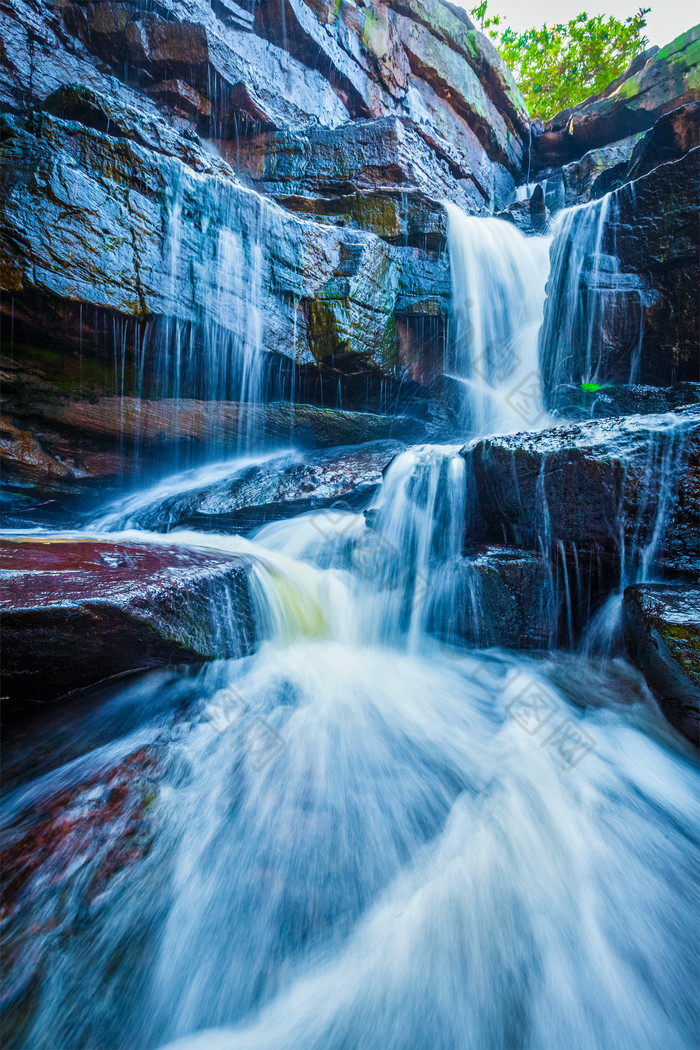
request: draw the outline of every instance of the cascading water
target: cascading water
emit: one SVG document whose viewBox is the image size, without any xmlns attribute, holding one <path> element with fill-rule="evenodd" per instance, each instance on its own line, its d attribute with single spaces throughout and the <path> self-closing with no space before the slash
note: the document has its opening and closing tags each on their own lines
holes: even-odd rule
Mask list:
<svg viewBox="0 0 700 1050">
<path fill-rule="evenodd" d="M 539 349 L 544 385 L 550 395 L 565 386 L 611 381 L 633 383 L 637 380 L 642 333 L 642 306 L 644 293 L 637 275 L 621 273 L 615 249 L 615 228 L 618 221 L 615 194 L 609 193 L 600 199 L 560 212 L 553 221 L 551 269 Z"/>
<path fill-rule="evenodd" d="M 538 333 L 541 325 L 549 260 L 549 240 L 544 237 L 526 238 L 510 223 L 468 216 L 454 205 L 446 204 L 452 283 L 452 309 L 446 372 L 460 380 L 464 387 L 464 422 L 466 431 L 477 434 L 514 431 L 533 428 L 545 420 L 538 354 Z"/>
<path fill-rule="evenodd" d="M 258 648 L 254 654 L 187 673 L 157 672 L 106 687 L 73 722 L 43 725 L 41 755 L 19 743 L 9 756 L 4 810 L 10 882 L 4 936 L 11 967 L 4 1024 L 6 1046 L 56 1050 L 177 1047 L 186 1050 L 513 1050 L 694 1048 L 700 1023 L 689 979 L 698 958 L 693 929 L 700 827 L 693 804 L 700 780 L 697 765 L 660 717 L 639 679 L 627 665 L 570 653 L 535 658 L 453 645 L 464 596 L 461 553 L 470 482 L 458 446 L 421 446 L 396 458 L 365 515 L 338 507 L 266 525 L 253 537 L 169 531 L 166 542 L 233 552 L 250 560 Z M 449 370 L 465 384 L 465 430 L 526 429 L 544 420 L 536 352 L 549 242 L 528 240 L 499 220 L 470 220 L 450 208 L 450 242 L 456 297 Z M 227 475 L 229 463 L 183 474 L 97 518 L 92 530 L 121 529 L 134 522 L 167 527 L 163 500 Z M 662 527 L 641 534 L 625 564 L 650 564 Z M 677 451 L 662 455 L 662 491 L 672 490 Z M 110 538 L 163 540 L 161 532 L 111 531 Z"/>
<path fill-rule="evenodd" d="M 631 417 L 629 427 L 648 427 L 642 447 L 633 460 L 624 463 L 625 475 L 621 490 L 620 507 L 616 523 L 619 560 L 619 584 L 593 618 L 588 626 L 582 643 L 584 650 L 593 655 L 611 656 L 624 651 L 621 626 L 624 589 L 631 584 L 653 581 L 658 573 L 658 561 L 666 531 L 678 501 L 679 483 L 686 464 L 688 435 L 700 423 L 700 411 L 691 409 L 682 413 L 650 418 Z M 628 490 L 636 490 L 634 522 L 627 536 L 625 528 L 625 504 Z"/>
<path fill-rule="evenodd" d="M 235 451 L 249 449 L 255 440 L 255 407 L 264 397 L 265 357 L 263 350 L 264 303 L 270 281 L 265 246 L 269 233 L 266 200 L 251 193 L 249 198 L 258 202 L 251 215 L 243 209 L 238 195 L 227 193 L 224 185 L 210 214 L 202 213 L 202 249 L 196 274 L 181 272 L 182 207 L 193 206 L 176 185 L 168 205 L 166 247 L 170 260 L 170 299 L 176 301 L 181 295 L 197 295 L 198 324 L 171 319 L 161 322 L 155 337 L 152 384 L 159 397 L 170 401 L 173 417 L 176 422 L 182 397 L 212 402 L 234 402 L 238 409 L 232 423 L 211 421 L 210 447 L 226 445 Z"/>
</svg>

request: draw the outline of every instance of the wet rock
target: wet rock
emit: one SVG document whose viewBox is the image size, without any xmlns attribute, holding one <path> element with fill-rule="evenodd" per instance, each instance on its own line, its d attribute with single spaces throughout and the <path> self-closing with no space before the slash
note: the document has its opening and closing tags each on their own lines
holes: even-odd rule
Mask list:
<svg viewBox="0 0 700 1050">
<path fill-rule="evenodd" d="M 111 137 L 127 139 L 156 152 L 177 157 L 196 171 L 231 177 L 231 171 L 224 162 L 204 149 L 195 135 L 181 133 L 157 113 L 145 112 L 139 98 L 139 108 L 119 97 L 100 93 L 82 84 L 68 84 L 51 93 L 44 101 L 42 108 L 45 112 L 67 121 L 75 122 L 99 132 L 106 133 Z M 177 79 L 154 87 L 151 91 L 155 97 L 168 99 L 168 84 L 174 92 L 192 90 Z M 209 104 L 194 92 L 190 97 L 190 104 L 205 106 Z"/>
<path fill-rule="evenodd" d="M 212 125 L 234 135 L 237 122 L 257 122 L 269 127 L 302 126 L 315 121 L 332 126 L 348 120 L 348 111 L 329 83 L 319 73 L 296 61 L 293 57 L 250 32 L 236 30 L 218 18 L 210 4 L 196 1 L 185 6 L 178 1 L 160 3 L 158 11 L 147 11 L 119 3 L 71 5 L 68 27 L 90 52 L 137 88 L 177 77 L 212 103 Z"/>
<path fill-rule="evenodd" d="M 642 383 L 664 388 L 678 382 L 697 382 L 700 377 L 700 359 L 696 353 L 700 338 L 696 291 L 700 278 L 697 214 L 699 146 L 679 160 L 662 163 L 648 173 L 614 191 L 609 197 L 566 215 L 560 225 L 551 250 L 552 264 L 540 343 L 543 376 L 548 397 L 556 399 L 558 384 L 595 380 L 598 384 Z"/>
<path fill-rule="evenodd" d="M 400 40 L 409 60 L 411 71 L 416 77 L 426 82 L 438 96 L 449 102 L 451 108 L 466 121 L 484 147 L 490 158 L 501 164 L 514 174 L 520 172 L 523 158 L 522 140 L 512 132 L 501 114 L 488 96 L 477 75 L 461 54 L 435 37 L 422 25 L 398 14 L 394 22 Z"/>
<path fill-rule="evenodd" d="M 627 180 L 629 163 L 639 139 L 639 135 L 632 135 L 620 141 L 589 151 L 579 160 L 562 167 L 562 175 L 564 191 L 563 207 L 570 207 L 587 202 L 592 199 L 598 199 L 608 192 L 617 188 Z"/>
<path fill-rule="evenodd" d="M 698 167 L 700 163 L 700 147 L 696 147 L 679 160 L 662 163 L 647 174 L 624 186 L 614 193 L 612 217 L 605 235 L 611 246 L 614 244 L 622 273 L 640 275 L 646 287 L 639 353 L 641 381 L 665 386 L 674 381 L 697 381 L 700 377 L 700 360 L 697 353 L 700 337 L 696 290 L 700 282 L 699 237 L 696 219 L 699 200 Z M 609 338 L 615 339 L 614 327 Z"/>
<path fill-rule="evenodd" d="M 248 405 L 236 402 L 161 399 L 157 401 L 127 397 L 123 398 L 94 398 L 89 401 L 63 400 L 14 407 L 18 418 L 26 429 L 20 430 L 8 422 L 2 450 L 9 467 L 9 476 L 35 486 L 44 495 L 84 491 L 89 492 L 92 479 L 115 480 L 135 472 L 162 472 L 164 462 L 171 461 L 174 469 L 184 463 L 203 461 L 214 442 L 222 455 L 233 454 L 246 435 L 256 434 L 256 440 L 268 445 L 294 445 L 304 448 L 328 448 L 390 438 L 420 440 L 425 426 L 418 418 L 343 411 L 285 402 L 262 405 Z"/>
<path fill-rule="evenodd" d="M 235 184 L 233 177 L 201 177 L 180 161 L 153 152 L 128 139 L 118 138 L 44 114 L 34 118 L 6 120 L 0 158 L 3 197 L 0 209 L 0 263 L 5 287 L 14 297 L 3 297 L 2 310 L 13 313 L 16 334 L 33 343 L 54 343 L 61 302 L 81 302 L 151 326 L 153 317 L 195 326 L 194 340 L 219 346 L 228 338 L 233 357 L 244 339 L 251 310 L 258 310 L 260 350 L 291 357 L 300 364 L 354 354 L 386 374 L 397 368 L 395 313 L 399 297 L 417 302 L 431 295 L 441 301 L 446 315 L 450 276 L 444 259 L 409 248 L 392 247 L 372 234 L 336 229 L 294 216 Z M 218 397 L 222 396 L 220 373 L 230 354 L 219 353 L 216 360 L 192 369 L 193 383 L 212 383 Z M 148 344 L 168 358 L 172 330 L 153 335 Z M 60 327 L 59 334 L 71 329 L 74 348 L 83 336 L 77 324 Z M 134 329 L 126 331 L 128 354 L 139 351 Z M 167 372 L 167 360 L 152 363 L 156 371 Z"/>
<path fill-rule="evenodd" d="M 700 577 L 700 435 L 693 431 L 686 438 L 683 450 L 683 468 L 680 472 L 679 486 L 676 507 L 668 530 L 662 555 L 664 567 L 693 581 Z"/>
<path fill-rule="evenodd" d="M 497 646 L 519 649 L 534 649 L 547 647 L 556 638 L 559 606 L 551 592 L 551 572 L 546 558 L 536 552 L 505 545 L 492 545 L 468 555 L 457 568 L 461 580 L 459 609 L 451 611 L 453 633 L 461 642 L 482 647 Z"/>
<path fill-rule="evenodd" d="M 31 701 L 48 701 L 111 676 L 136 669 L 166 664 L 199 662 L 216 657 L 237 657 L 250 650 L 254 640 L 246 560 L 239 557 L 161 545 L 87 540 L 4 540 L 0 541 L 0 569 L 3 579 L 2 614 L 4 719 L 18 717 Z M 231 609 L 230 618 L 222 615 L 222 609 Z"/>
<path fill-rule="evenodd" d="M 478 31 L 464 9 L 450 3 L 429 4 L 421 0 L 396 0 L 391 6 L 394 10 L 429 29 L 432 35 L 465 58 L 486 86 L 492 99 L 499 106 L 511 128 L 516 129 L 526 138 L 529 130 L 530 120 L 526 105 L 510 71 L 488 38 Z"/>
<path fill-rule="evenodd" d="M 413 349 L 402 344 L 397 327 L 448 315 L 450 290 L 442 209 L 435 198 L 448 198 L 475 212 L 508 202 L 530 124 L 521 97 L 493 47 L 456 8 L 405 1 L 399 8 L 290 1 L 258 4 L 252 16 L 234 2 L 163 0 L 149 10 L 122 3 L 39 5 L 32 0 L 10 0 L 1 14 L 9 56 L 0 74 L 0 95 L 11 113 L 2 126 L 0 252 L 4 310 L 18 343 L 53 346 L 104 363 L 116 353 L 128 371 L 145 345 L 144 391 L 153 375 L 170 377 L 156 396 L 239 397 L 239 389 L 222 389 L 224 363 L 248 353 L 251 310 L 260 328 L 253 348 L 294 362 L 299 368 L 332 369 L 373 377 L 414 378 Z M 175 384 L 167 354 L 174 338 L 195 347 L 227 344 L 221 352 L 208 353 Z M 237 185 L 235 171 L 286 206 L 280 210 Z M 230 163 L 200 142 L 193 128 L 215 141 Z M 351 122 L 350 115 L 377 120 Z"/>
<path fill-rule="evenodd" d="M 612 384 L 586 383 L 576 386 L 561 387 L 556 390 L 552 399 L 552 408 L 566 418 L 580 420 L 592 418 L 602 418 L 633 414 L 658 413 L 678 410 L 683 407 L 700 403 L 700 383 L 676 383 L 669 387 L 659 387 L 630 384 Z"/>
<path fill-rule="evenodd" d="M 318 71 L 336 86 L 338 94 L 353 117 L 379 116 L 387 109 L 381 90 L 377 91 L 369 76 L 370 68 L 359 47 L 363 32 L 364 12 L 353 11 L 354 18 L 348 23 L 343 16 L 345 12 L 339 13 L 347 31 L 341 39 L 334 29 L 335 18 L 328 22 L 319 20 L 309 6 L 301 0 L 264 0 L 256 6 L 256 31 L 274 44 L 287 50 L 302 64 Z"/>
<path fill-rule="evenodd" d="M 332 82 L 353 117 L 379 117 L 403 108 L 419 125 L 426 124 L 425 139 L 440 152 L 460 147 L 428 115 L 429 109 L 419 103 L 423 86 L 438 93 L 453 116 L 461 114 L 468 132 L 478 135 L 475 167 L 485 152 L 490 161 L 518 167 L 522 156 L 522 141 L 528 132 L 529 120 L 525 106 L 512 77 L 492 45 L 457 7 L 440 3 L 430 5 L 410 0 L 398 4 L 363 6 L 347 3 L 335 8 L 327 3 L 304 3 L 299 0 L 266 0 L 256 8 L 256 30 L 308 66 L 318 70 Z"/>
<path fill-rule="evenodd" d="M 455 180 L 446 162 L 438 157 L 412 122 L 391 116 L 369 121 L 356 122 L 336 129 L 311 128 L 302 132 L 266 132 L 249 137 L 238 145 L 219 141 L 221 152 L 253 187 L 271 196 L 293 210 L 350 221 L 359 228 L 371 230 L 393 242 L 425 246 L 420 227 L 425 212 L 441 213 L 444 228 L 444 215 L 436 200 L 445 197 L 470 211 L 475 209 L 474 197 L 464 185 L 467 175 Z M 389 208 L 391 219 L 383 217 Z"/>
<path fill-rule="evenodd" d="M 560 425 L 543 431 L 479 440 L 462 450 L 473 473 L 476 510 L 467 530 L 467 542 L 508 542 L 531 549 L 553 550 L 562 544 L 567 559 L 575 547 L 578 557 L 584 552 L 604 555 L 610 567 L 630 571 L 644 559 L 681 570 L 689 568 L 688 550 L 698 526 L 696 460 L 700 421 L 698 409 L 686 409 L 677 416 L 639 416 Z"/>
<path fill-rule="evenodd" d="M 648 173 L 660 164 L 680 159 L 691 150 L 700 146 L 700 102 L 693 102 L 675 109 L 660 118 L 637 144 L 632 154 L 627 175 L 627 180 L 632 181 Z"/>
<path fill-rule="evenodd" d="M 76 775 L 58 780 L 49 776 L 40 797 L 11 814 L 5 824 L 0 862 L 2 872 L 3 905 L 0 912 L 4 935 L 4 977 L 3 1028 L 6 1041 L 26 1042 L 27 1005 L 32 1001 L 38 962 L 51 944 L 78 936 L 86 914 L 99 910 L 111 893 L 120 892 L 120 883 L 138 878 L 151 851 L 159 826 L 154 814 L 162 771 L 156 747 L 144 746 L 115 758 L 113 751 Z M 29 776 L 51 748 L 45 742 L 46 711 L 42 711 L 41 724 L 33 728 L 39 743 Z M 136 943 L 144 946 L 152 932 L 151 924 L 142 920 L 130 941 L 130 958 L 133 962 Z M 14 726 L 12 736 L 15 740 L 24 727 Z"/>
<path fill-rule="evenodd" d="M 156 783 L 159 772 L 155 750 L 141 748 L 81 783 L 44 795 L 29 819 L 12 829 L 5 841 L 2 857 L 4 900 L 2 917 L 5 922 L 12 921 L 23 905 L 23 892 L 39 872 L 43 872 L 47 883 L 63 894 L 81 869 L 91 868 L 90 877 L 85 883 L 87 903 L 95 900 L 118 872 L 129 869 L 149 853 L 154 833 L 149 817 L 156 794 Z M 42 933 L 56 929 L 59 924 L 56 914 L 42 924 Z"/>
<path fill-rule="evenodd" d="M 15 477 L 24 482 L 34 483 L 49 480 L 64 479 L 72 475 L 71 470 L 52 456 L 46 453 L 31 433 L 17 429 L 7 420 L 0 418 L 0 458 L 5 482 L 11 481 Z"/>
<path fill-rule="evenodd" d="M 549 217 L 549 212 L 545 202 L 545 194 L 542 186 L 538 184 L 528 199 L 515 202 L 497 214 L 498 218 L 513 223 L 526 235 L 540 235 L 545 232 Z"/>
<path fill-rule="evenodd" d="M 227 434 L 234 447 L 241 431 L 254 430 L 263 443 L 282 444 L 293 440 L 303 447 L 327 447 L 355 443 L 362 437 L 386 438 L 394 431 L 408 435 L 416 433 L 416 421 L 392 416 L 350 412 L 286 403 L 255 405 L 178 399 L 153 401 L 125 398 L 114 398 L 97 401 L 43 406 L 42 418 L 48 423 L 83 434 L 114 441 L 159 446 L 156 455 L 169 445 L 183 440 L 204 445 L 214 440 L 225 449 Z"/>
<path fill-rule="evenodd" d="M 172 109 L 176 115 L 184 117 L 193 117 L 201 120 L 211 116 L 211 105 L 209 101 L 188 84 L 177 78 L 172 78 L 160 82 L 147 89 L 149 94 Z"/>
<path fill-rule="evenodd" d="M 625 638 L 630 656 L 643 673 L 662 710 L 670 723 L 692 742 L 700 743 L 700 586 L 670 586 L 666 584 L 645 584 L 628 587 L 624 595 L 624 624 Z"/>
<path fill-rule="evenodd" d="M 0 101 L 3 112 L 20 113 L 41 103 L 64 84 L 77 84 L 106 95 L 118 93 L 124 102 L 133 102 L 139 97 L 126 86 L 122 85 L 103 68 L 99 68 L 83 43 L 75 38 L 66 24 L 61 7 L 19 0 L 8 0 L 0 10 L 0 35 L 2 60 L 0 64 Z M 155 114 L 155 106 L 145 98 L 145 111 Z M 109 8 L 108 4 L 100 4 L 103 10 Z"/>
<path fill-rule="evenodd" d="M 118 527 L 139 527 L 164 532 L 184 525 L 200 530 L 247 532 L 263 524 L 335 505 L 359 510 L 369 502 L 381 483 L 383 470 L 406 446 L 394 441 L 380 441 L 313 454 L 287 453 L 238 469 L 223 477 L 219 469 L 213 479 L 205 467 L 186 482 L 184 490 L 164 498 L 161 492 L 151 499 L 136 497 L 126 505 Z"/>
<path fill-rule="evenodd" d="M 659 117 L 680 105 L 698 100 L 700 93 L 696 75 L 700 40 L 700 27 L 695 27 L 677 38 L 662 49 L 653 48 L 634 60 L 629 69 L 599 94 L 556 115 L 546 122 L 543 133 L 533 139 L 533 169 L 537 171 L 566 164 L 582 156 L 590 150 L 604 146 L 650 128 Z"/>
</svg>

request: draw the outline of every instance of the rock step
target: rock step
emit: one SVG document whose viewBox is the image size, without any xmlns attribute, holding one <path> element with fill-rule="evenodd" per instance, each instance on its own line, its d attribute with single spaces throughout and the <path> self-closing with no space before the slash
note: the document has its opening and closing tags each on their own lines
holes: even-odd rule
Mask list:
<svg viewBox="0 0 700 1050">
<path fill-rule="evenodd" d="M 23 540 L 0 540 L 0 562 L 3 659 L 2 689 L 4 722 L 26 715 L 33 701 L 49 701 L 112 676 L 137 669 L 245 655 L 254 645 L 254 625 L 248 581 L 249 563 L 245 558 L 207 551 L 196 551 L 169 545 L 73 538 L 69 539 Z"/>
<path fill-rule="evenodd" d="M 691 407 L 674 414 L 622 417 L 563 424 L 539 431 L 483 439 L 466 446 L 462 451 L 474 478 L 473 511 L 467 524 L 466 543 L 511 543 L 538 551 L 543 543 L 551 549 L 559 544 L 605 555 L 613 567 L 640 557 L 649 544 L 653 545 L 659 564 L 675 572 L 697 574 L 700 531 L 700 409 Z"/>
</svg>

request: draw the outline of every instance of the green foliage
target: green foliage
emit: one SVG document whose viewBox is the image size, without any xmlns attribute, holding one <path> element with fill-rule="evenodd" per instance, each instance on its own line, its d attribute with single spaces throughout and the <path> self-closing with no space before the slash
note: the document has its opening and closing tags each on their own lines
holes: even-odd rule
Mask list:
<svg viewBox="0 0 700 1050">
<path fill-rule="evenodd" d="M 649 8 L 644 8 L 622 21 L 601 15 L 589 18 L 584 11 L 568 22 L 530 29 L 520 34 L 506 26 L 501 16 L 488 14 L 486 0 L 469 12 L 480 27 L 493 41 L 505 62 L 512 71 L 532 115 L 546 119 L 563 109 L 574 105 L 599 92 L 624 71 L 633 59 L 644 50 L 648 41 L 643 33 Z"/>
</svg>

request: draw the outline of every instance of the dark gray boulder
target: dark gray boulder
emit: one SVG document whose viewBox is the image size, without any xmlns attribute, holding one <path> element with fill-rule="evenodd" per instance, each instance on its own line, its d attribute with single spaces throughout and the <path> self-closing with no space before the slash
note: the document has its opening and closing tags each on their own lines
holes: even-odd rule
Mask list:
<svg viewBox="0 0 700 1050">
<path fill-rule="evenodd" d="M 644 675 L 662 710 L 670 723 L 692 742 L 700 743 L 700 586 L 657 584 L 643 584 L 627 587 L 624 596 L 624 633 L 629 654 Z"/>
<path fill-rule="evenodd" d="M 554 551 L 561 544 L 567 553 L 602 555 L 614 573 L 634 571 L 634 566 L 660 564 L 680 572 L 693 572 L 693 543 L 698 541 L 698 444 L 700 436 L 700 410 L 691 407 L 677 414 L 621 417 L 578 424 L 566 423 L 543 431 L 482 439 L 462 449 L 474 479 L 474 513 L 467 526 L 466 541 L 506 542 L 536 550 Z"/>
</svg>

